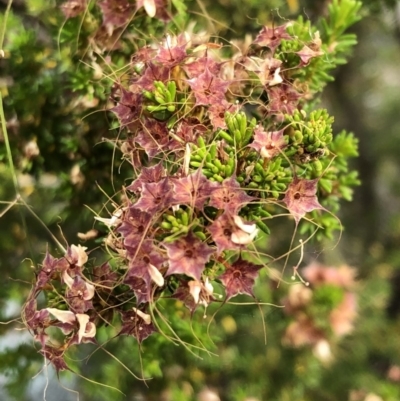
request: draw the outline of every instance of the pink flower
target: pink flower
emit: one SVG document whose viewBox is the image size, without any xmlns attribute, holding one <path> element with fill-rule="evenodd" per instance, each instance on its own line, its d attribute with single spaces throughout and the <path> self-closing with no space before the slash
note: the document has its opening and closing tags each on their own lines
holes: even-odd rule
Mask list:
<svg viewBox="0 0 400 401">
<path fill-rule="evenodd" d="M 199 281 L 206 264 L 214 252 L 215 251 L 191 233 L 189 233 L 186 237 L 182 237 L 171 243 L 164 243 L 163 245 L 167 250 L 169 267 L 166 275 L 179 274 L 184 274 Z"/>
<path fill-rule="evenodd" d="M 324 209 L 319 203 L 316 195 L 318 179 L 311 180 L 301 179 L 295 177 L 293 181 L 289 185 L 285 194 L 283 201 L 286 205 L 289 211 L 293 216 L 297 225 L 300 220 L 308 212 L 318 209 Z"/>
</svg>

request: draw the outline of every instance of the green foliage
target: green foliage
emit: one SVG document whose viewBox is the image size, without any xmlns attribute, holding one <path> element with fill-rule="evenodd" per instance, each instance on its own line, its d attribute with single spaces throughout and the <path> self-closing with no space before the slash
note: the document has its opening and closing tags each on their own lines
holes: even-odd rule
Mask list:
<svg viewBox="0 0 400 401">
<path fill-rule="evenodd" d="M 276 287 L 277 274 L 272 267 L 281 267 L 279 261 L 261 254 L 256 257 L 272 260 L 270 270 L 259 278 L 254 305 L 226 305 L 218 300 L 209 306 L 206 319 L 200 310 L 192 314 L 178 301 L 169 298 L 178 283 L 171 280 L 171 288 L 150 312 L 156 318 L 161 334 L 149 338 L 140 345 L 130 336 L 121 336 L 108 343 L 109 338 L 118 334 L 120 322 L 112 319 L 112 326 L 99 329 L 96 338 L 112 357 L 89 345 L 68 354 L 68 365 L 88 378 L 114 386 L 129 396 L 159 399 L 161 391 L 172 400 L 194 400 L 205 386 L 217 388 L 223 400 L 242 401 L 247 397 L 278 400 L 347 400 L 352 389 L 378 393 L 385 400 L 396 400 L 400 396 L 396 384 L 365 369 L 375 354 L 400 364 L 393 356 L 399 351 L 394 338 L 382 345 L 382 337 L 388 334 L 384 310 L 389 290 L 384 278 L 376 277 L 364 286 L 360 301 L 360 320 L 354 333 L 341 342 L 332 333 L 328 316 L 343 301 L 344 289 L 329 283 L 315 288 L 307 313 L 328 340 L 337 361 L 327 363 L 314 357 L 314 344 L 296 345 L 285 343 L 287 327 L 299 316 L 287 316 L 280 308 L 258 305 L 259 301 L 283 304 L 288 291 L 287 286 Z M 34 179 L 29 185 L 20 185 L 20 194 L 53 232 L 57 233 L 58 216 L 62 217 L 63 235 L 72 243 L 77 233 L 93 227 L 91 211 L 84 209 L 85 203 L 98 212 L 112 198 L 109 214 L 113 215 L 115 205 L 126 196 L 114 193 L 136 178 L 125 154 L 122 159 L 116 148 L 130 136 L 123 124 L 106 111 L 116 104 L 116 98 L 108 99 L 118 86 L 129 88 L 139 71 L 131 69 L 131 56 L 145 45 L 160 39 L 165 32 L 181 33 L 195 18 L 187 12 L 195 3 L 173 0 L 167 10 L 174 15 L 169 23 L 148 17 L 142 7 L 134 16 L 133 21 L 109 37 L 102 31 L 101 12 L 96 2 L 91 2 L 83 15 L 68 19 L 41 1 L 28 1 L 28 9 L 40 23 L 40 30 L 30 28 L 23 15 L 11 15 L 7 31 L 6 56 L 0 67 L 5 78 L 1 85 L 11 146 L 19 180 L 23 172 Z M 352 200 L 354 186 L 361 184 L 348 159 L 358 155 L 356 137 L 344 131 L 336 133 L 332 117 L 311 98 L 331 81 L 335 67 L 346 62 L 356 42 L 355 35 L 346 32 L 360 17 L 361 1 L 343 0 L 330 3 L 327 16 L 315 24 L 301 17 L 286 31 L 294 37 L 282 40 L 275 58 L 282 61 L 285 81 L 309 95 L 293 113 L 284 113 L 284 121 L 263 121 L 267 132 L 284 129 L 285 147 L 279 156 L 267 162 L 248 147 L 260 116 L 251 101 L 243 111 L 225 114 L 226 127 L 199 137 L 190 147 L 190 169 L 200 169 L 209 180 L 217 183 L 235 175 L 241 186 L 247 186 L 262 202 L 247 205 L 240 213 L 265 233 L 258 242 L 266 249 L 279 248 L 279 231 L 273 217 L 282 212 L 282 199 L 295 175 L 308 180 L 318 179 L 318 198 L 322 206 L 332 213 L 314 209 L 299 224 L 299 235 L 310 235 L 320 228 L 314 238 L 317 244 L 343 227 L 336 217 L 341 199 Z M 3 257 L 0 263 L 5 274 L 31 281 L 29 262 L 16 272 L 11 270 L 25 256 L 24 235 L 29 236 L 36 259 L 41 259 L 49 239 L 24 205 L 20 209 L 27 220 L 28 234 L 14 211 L 0 216 L 8 229 L 0 245 Z M 179 78 L 165 82 L 156 80 L 154 89 L 144 91 L 146 112 L 158 121 L 167 122 L 172 138 L 176 138 L 176 124 L 194 110 L 201 119 L 205 112 L 188 100 Z M 24 385 L 41 367 L 44 358 L 32 347 L 24 345 L 0 352 L 0 372 L 6 374 L 8 394 L 16 399 L 24 399 Z M 192 209 L 184 207 L 163 213 L 157 231 L 164 242 L 172 243 L 191 229 L 200 241 L 206 241 L 210 234 L 202 228 L 217 215 L 209 209 L 203 219 L 193 219 Z M 258 30 L 255 19 L 243 22 L 243 13 L 230 11 L 236 5 L 204 2 L 203 7 L 217 18 L 227 12 L 238 28 L 246 25 L 246 32 Z M 0 147 L 1 175 L 5 178 L 0 187 L 0 199 L 13 201 L 15 196 L 5 147 Z M 124 399 L 111 389 L 80 380 L 79 389 L 85 399 Z M 0 293 L 1 306 L 6 305 L 10 298 L 28 297 L 29 288 L 9 284 Z M 270 16 L 269 8 L 255 1 L 247 5 L 248 15 L 257 15 L 266 22 Z M 311 58 L 299 68 L 302 46 L 308 46 L 324 54 Z M 50 292 L 49 306 L 67 310 L 63 295 Z M 259 86 L 253 91 L 256 105 L 270 100 Z M 147 388 L 131 376 L 122 363 L 140 377 L 152 377 Z M 207 266 L 207 274 L 218 276 L 226 267 L 221 263 L 215 267 Z M 264 329 L 260 312 L 266 320 L 267 345 L 263 347 Z M 173 172 L 179 159 L 170 155 L 169 168 Z M 110 261 L 115 272 L 124 266 L 120 260 Z M 93 265 L 106 257 L 101 253 L 93 253 Z M 227 144 L 223 150 L 207 135 Z M 196 32 L 202 28 L 201 21 L 212 22 L 206 18 L 197 20 Z M 244 93 L 240 101 L 246 103 L 250 93 Z M 211 356 L 199 348 L 215 352 L 219 357 Z M 244 296 L 234 299 L 241 303 L 250 300 Z M 222 284 L 217 285 L 216 295 L 222 292 Z M 127 289 L 120 285 L 118 297 Z M 247 160 L 237 168 L 235 161 Z M 102 226 L 99 237 L 107 234 Z M 270 2 L 271 9 L 281 2 Z M 101 240 L 86 243 L 99 245 Z M 89 356 L 87 365 L 80 363 Z"/>
</svg>

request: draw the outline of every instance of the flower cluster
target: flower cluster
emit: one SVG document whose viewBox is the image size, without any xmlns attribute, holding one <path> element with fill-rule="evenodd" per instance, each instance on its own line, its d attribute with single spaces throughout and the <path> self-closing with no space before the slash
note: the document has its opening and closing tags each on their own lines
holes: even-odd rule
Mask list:
<svg viewBox="0 0 400 401">
<path fill-rule="evenodd" d="M 350 333 L 353 329 L 354 320 L 357 315 L 357 305 L 355 291 L 355 270 L 345 265 L 338 267 L 328 267 L 317 263 L 313 263 L 304 269 L 302 273 L 310 287 L 300 284 L 296 284 L 290 287 L 289 293 L 284 302 L 286 313 L 294 318 L 287 328 L 282 342 L 294 347 L 300 347 L 306 345 L 312 346 L 317 357 L 324 361 L 331 360 L 330 341 Z"/>
<path fill-rule="evenodd" d="M 325 208 L 320 202 L 331 197 L 340 198 L 340 174 L 346 174 L 335 166 L 331 128 L 332 120 L 324 110 L 306 113 L 307 104 L 314 94 L 307 86 L 307 74 L 297 73 L 310 67 L 313 59 L 323 55 L 322 44 L 317 33 L 285 62 L 287 42 L 300 42 L 291 32 L 291 24 L 273 28 L 264 28 L 246 50 L 239 51 L 209 42 L 199 43 L 188 34 L 167 37 L 161 43 L 144 47 L 133 54 L 131 75 L 128 84 L 116 83 L 111 96 L 115 104 L 111 111 L 117 116 L 123 134 L 117 141 L 125 160 L 132 168 L 132 180 L 121 192 L 121 198 L 114 197 L 115 210 L 108 216 L 95 218 L 109 230 L 103 243 L 111 256 L 108 263 L 84 269 L 88 257 L 85 248 L 72 245 L 61 259 L 47 254 L 38 273 L 36 283 L 24 311 L 25 323 L 42 346 L 42 352 L 58 370 L 68 368 L 62 356 L 71 345 L 94 340 L 97 326 L 111 321 L 109 314 L 119 316 L 120 335 L 134 336 L 140 343 L 158 329 L 151 307 L 161 298 L 180 299 L 193 313 L 199 305 L 205 306 L 216 300 L 212 282 L 218 282 L 225 290 L 225 301 L 241 293 L 254 297 L 253 288 L 259 272 L 269 260 L 256 252 L 257 240 L 269 234 L 268 220 L 277 215 L 291 215 L 297 226 L 307 213 L 318 210 L 321 214 Z M 115 2 L 108 0 L 101 3 L 106 25 L 119 26 L 118 12 L 108 13 Z M 59 328 L 65 335 L 64 344 L 56 345 L 45 330 L 51 326 Z M 331 171 L 330 190 L 318 186 L 324 169 Z M 37 310 L 36 297 L 41 292 L 47 295 L 48 308 Z M 130 15 L 121 2 L 118 9 L 122 19 Z M 158 3 L 145 1 L 143 5 L 149 14 L 149 4 Z"/>
</svg>

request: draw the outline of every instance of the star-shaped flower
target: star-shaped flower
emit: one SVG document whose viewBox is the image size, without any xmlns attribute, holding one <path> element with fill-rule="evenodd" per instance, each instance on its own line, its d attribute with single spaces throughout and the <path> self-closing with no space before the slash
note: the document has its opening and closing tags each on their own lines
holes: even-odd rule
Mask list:
<svg viewBox="0 0 400 401">
<path fill-rule="evenodd" d="M 151 286 L 142 278 L 137 276 L 131 275 L 125 276 L 124 283 L 126 284 L 131 288 L 135 295 L 136 299 L 136 304 L 139 305 L 143 303 L 148 303 L 151 299 Z"/>
<path fill-rule="evenodd" d="M 204 72 L 198 76 L 187 81 L 189 84 L 194 94 L 196 101 L 196 106 L 203 105 L 208 105 L 217 104 L 221 103 L 225 101 L 225 94 L 230 83 L 221 79 L 217 76 L 211 73 L 207 67 Z"/>
<path fill-rule="evenodd" d="M 276 27 L 275 26 L 271 27 L 264 26 L 256 38 L 253 43 L 258 45 L 267 47 L 274 53 L 276 49 L 280 44 L 283 39 L 289 39 L 293 38 L 286 32 L 287 27 L 291 26 L 290 22 Z"/>
<path fill-rule="evenodd" d="M 324 209 L 319 203 L 316 195 L 317 191 L 318 179 L 311 180 L 295 178 L 289 185 L 284 197 L 283 201 L 286 205 L 289 211 L 293 216 L 297 224 L 306 213 L 318 209 Z"/>
<path fill-rule="evenodd" d="M 62 3 L 60 7 L 66 18 L 73 18 L 84 12 L 87 7 L 87 1 L 85 0 L 67 0 L 66 2 Z"/>
<path fill-rule="evenodd" d="M 213 240 L 217 247 L 217 253 L 220 254 L 225 250 L 238 250 L 243 249 L 244 246 L 250 244 L 258 234 L 258 230 L 255 225 L 244 221 L 239 215 L 231 215 L 227 213 L 224 213 L 215 220 L 207 229 L 211 234 Z"/>
<path fill-rule="evenodd" d="M 97 292 L 100 292 L 110 294 L 112 290 L 117 283 L 119 279 L 119 275 L 114 271 L 112 269 L 109 263 L 107 261 L 101 265 L 94 268 L 93 273 L 93 277 L 92 281 L 98 285 Z"/>
<path fill-rule="evenodd" d="M 77 275 L 73 278 L 69 276 L 67 272 L 65 271 L 62 276 L 62 277 L 68 288 L 67 287 L 65 298 L 71 310 L 75 313 L 85 313 L 88 309 L 92 309 L 93 305 L 91 299 L 93 298 L 95 290 L 93 285 L 85 281 L 81 276 Z"/>
<path fill-rule="evenodd" d="M 37 303 L 36 299 L 32 298 L 28 300 L 23 309 L 23 314 L 24 322 L 33 333 L 35 341 L 40 341 L 44 348 L 45 344 L 49 337 L 45 332 L 45 330 L 49 325 L 50 318 L 49 313 L 46 309 L 37 310 Z"/>
<path fill-rule="evenodd" d="M 121 335 L 129 335 L 135 337 L 140 344 L 156 330 L 151 320 L 151 316 L 147 314 L 141 310 L 134 308 L 131 310 L 121 312 L 122 322 L 122 327 L 119 333 Z"/>
<path fill-rule="evenodd" d="M 142 243 L 139 249 L 132 250 L 128 249 L 129 264 L 127 272 L 124 279 L 124 283 L 130 286 L 130 287 L 135 293 L 137 304 L 150 301 L 153 286 L 153 282 L 160 287 L 164 285 L 164 278 L 159 270 L 165 261 L 163 256 L 154 245 L 150 239 Z"/>
<path fill-rule="evenodd" d="M 259 78 L 262 85 L 267 85 L 272 86 L 282 82 L 283 80 L 281 76 L 280 77 L 280 72 L 282 61 L 277 59 L 271 56 L 266 58 L 252 57 L 246 57 L 244 60 L 244 65 L 247 71 L 251 71 L 256 73 Z"/>
<path fill-rule="evenodd" d="M 51 279 L 53 275 L 58 269 L 58 259 L 55 259 L 47 250 L 46 253 L 45 257 L 42 263 L 42 267 L 37 277 L 35 285 L 35 289 L 37 290 L 41 290 Z"/>
<path fill-rule="evenodd" d="M 298 92 L 291 86 L 287 84 L 279 84 L 281 85 L 276 85 L 268 89 L 268 95 L 269 99 L 268 108 L 271 113 L 280 115 L 285 114 L 292 114 L 296 108 L 301 97 L 301 94 Z"/>
<path fill-rule="evenodd" d="M 133 206 L 145 212 L 152 213 L 163 210 L 165 208 L 170 206 L 171 200 L 171 187 L 168 179 L 164 178 L 162 181 L 155 183 L 142 184 L 141 197 Z"/>
<path fill-rule="evenodd" d="M 233 242 L 232 239 L 232 235 L 237 228 L 231 215 L 224 213 L 215 220 L 207 229 L 211 234 L 212 238 L 215 243 L 217 247 L 217 253 L 220 254 L 225 250 L 238 250 L 242 248 L 242 246 Z"/>
<path fill-rule="evenodd" d="M 96 333 L 96 327 L 94 323 L 90 322 L 90 318 L 87 314 L 77 313 L 76 314 L 70 311 L 66 310 L 61 310 L 54 308 L 47 308 L 47 311 L 51 313 L 59 322 L 55 322 L 54 326 L 60 328 L 64 334 L 68 334 L 74 331 L 75 335 L 69 340 L 69 345 L 76 344 L 83 342 L 94 342 L 93 338 L 95 337 Z"/>
<path fill-rule="evenodd" d="M 157 63 L 150 61 L 147 66 L 141 78 L 135 82 L 135 85 L 142 89 L 150 91 L 154 90 L 154 81 L 168 82 L 171 72 L 171 68 L 162 64 Z"/>
<path fill-rule="evenodd" d="M 295 53 L 300 57 L 301 60 L 300 67 L 304 66 L 309 64 L 311 58 L 318 57 L 324 55 L 324 52 L 323 52 L 319 50 L 316 51 L 305 45 L 304 45 L 302 49 Z"/>
<path fill-rule="evenodd" d="M 226 101 L 214 104 L 209 107 L 208 112 L 209 117 L 212 125 L 215 130 L 219 128 L 224 129 L 226 128 L 225 115 L 226 112 L 233 114 L 237 113 L 239 110 L 239 105 L 235 105 Z"/>
<path fill-rule="evenodd" d="M 263 158 L 266 158 L 270 159 L 278 155 L 281 151 L 286 145 L 286 141 L 283 135 L 284 129 L 277 131 L 266 132 L 262 126 L 257 126 L 254 131 L 254 140 L 249 146 L 257 150 Z"/>
<path fill-rule="evenodd" d="M 109 35 L 111 36 L 113 32 L 114 28 L 120 27 L 126 24 L 130 20 L 135 8 L 133 6 L 128 0 L 104 0 L 98 3 L 102 11 L 103 15 L 103 24 L 106 28 Z"/>
<path fill-rule="evenodd" d="M 56 371 L 56 372 L 58 376 L 59 371 L 68 370 L 70 370 L 64 359 L 64 357 L 65 349 L 60 349 L 47 345 L 45 345 L 39 352 L 49 361 L 51 362 Z"/>
<path fill-rule="evenodd" d="M 147 119 L 145 123 L 139 131 L 137 137 L 136 135 L 135 141 L 141 145 L 144 149 L 150 160 L 154 158 L 158 153 L 165 152 L 168 148 L 170 140 L 167 128 L 165 123 L 157 121 L 153 119 Z"/>
<path fill-rule="evenodd" d="M 246 294 L 254 298 L 253 287 L 256 279 L 258 275 L 258 271 L 264 266 L 260 265 L 256 265 L 240 258 L 230 266 L 226 270 L 219 278 L 225 287 L 227 300 L 239 294 Z"/>
<path fill-rule="evenodd" d="M 142 211 L 131 204 L 124 215 L 121 225 L 117 228 L 117 232 L 121 233 L 124 238 L 124 245 L 134 250 L 137 248 L 143 239 L 143 237 L 146 233 L 149 228 L 152 217 L 149 213 Z"/>
<path fill-rule="evenodd" d="M 183 146 L 183 144 L 192 143 L 197 143 L 197 138 L 205 133 L 209 129 L 205 125 L 200 122 L 200 120 L 195 117 L 190 117 L 186 118 L 182 118 L 180 122 L 177 124 L 176 129 L 175 136 L 181 140 L 176 140 L 171 143 L 171 148 L 181 149 Z"/>
<path fill-rule="evenodd" d="M 168 5 L 169 5 L 168 0 L 136 0 L 136 9 L 138 10 L 142 7 L 144 7 L 145 11 L 149 17 L 153 18 L 154 17 L 161 21 L 165 23 L 171 21 L 171 16 Z"/>
<path fill-rule="evenodd" d="M 156 183 L 166 176 L 166 171 L 161 162 L 151 167 L 142 167 L 139 175 L 126 189 L 133 192 L 140 192 L 143 183 Z"/>
<path fill-rule="evenodd" d="M 166 275 L 179 274 L 184 274 L 200 281 L 201 275 L 214 250 L 196 237 L 190 232 L 186 237 L 182 237 L 171 243 L 164 243 L 163 245 L 167 250 L 169 266 Z"/>
<path fill-rule="evenodd" d="M 204 175 L 199 168 L 196 172 L 184 177 L 173 180 L 172 202 L 176 204 L 186 204 L 201 209 L 203 208 L 205 203 L 211 195 L 218 184 L 209 181 Z"/>
<path fill-rule="evenodd" d="M 122 87 L 119 88 L 121 95 L 120 99 L 117 105 L 110 110 L 116 115 L 119 120 L 121 127 L 127 127 L 133 133 L 135 126 L 139 119 L 142 108 L 143 95 L 140 93 L 134 93 L 125 89 Z"/>
<path fill-rule="evenodd" d="M 181 34 L 177 37 L 167 34 L 166 38 L 159 48 L 157 54 L 155 58 L 156 61 L 168 66 L 174 66 L 182 62 L 187 56 L 186 50 L 187 40 Z"/>
<path fill-rule="evenodd" d="M 184 304 L 190 311 L 192 313 L 194 312 L 198 305 L 195 301 L 190 291 L 190 289 L 189 284 L 188 286 L 189 281 L 183 281 L 183 279 L 173 295 L 172 294 L 172 298 L 177 299 L 183 302 Z"/>
<path fill-rule="evenodd" d="M 217 208 L 233 215 L 244 206 L 253 200 L 254 198 L 246 194 L 244 190 L 240 188 L 240 184 L 236 180 L 234 176 L 230 176 L 232 177 L 227 178 L 214 189 L 211 194 L 209 205 Z"/>
<path fill-rule="evenodd" d="M 212 74 L 216 76 L 220 73 L 221 65 L 216 63 L 210 56 L 206 55 L 201 57 L 190 63 L 186 64 L 183 68 L 187 72 L 188 76 L 193 78 L 199 76 L 207 70 Z"/>
</svg>

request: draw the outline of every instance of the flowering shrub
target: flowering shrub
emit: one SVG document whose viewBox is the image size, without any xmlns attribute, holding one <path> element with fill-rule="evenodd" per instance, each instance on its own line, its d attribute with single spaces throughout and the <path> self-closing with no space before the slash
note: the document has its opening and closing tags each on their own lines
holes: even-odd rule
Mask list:
<svg viewBox="0 0 400 401">
<path fill-rule="evenodd" d="M 186 32 L 175 35 L 169 34 L 159 43 L 149 43 L 132 54 L 127 80 L 115 79 L 110 99 L 115 103 L 111 110 L 117 118 L 121 131 L 115 142 L 131 172 L 132 180 L 111 198 L 109 215 L 95 217 L 108 230 L 103 242 L 109 256 L 108 261 L 99 265 L 88 262 L 87 248 L 70 244 L 62 257 L 56 258 L 48 252 L 38 269 L 35 283 L 23 311 L 24 322 L 41 346 L 41 352 L 58 371 L 68 369 L 64 353 L 73 345 L 96 341 L 96 329 L 100 326 L 118 326 L 117 335 L 133 336 L 140 343 L 155 332 L 162 332 L 158 319 L 157 303 L 164 299 L 180 299 L 193 314 L 200 305 L 205 307 L 214 302 L 225 302 L 241 293 L 254 298 L 253 287 L 261 269 L 279 259 L 263 252 L 271 232 L 270 221 L 279 218 L 292 220 L 301 233 L 330 238 L 341 225 L 335 216 L 340 198 L 351 200 L 352 186 L 358 184 L 356 173 L 348 170 L 348 158 L 357 154 L 356 139 L 345 132 L 333 135 L 332 118 L 325 109 L 315 109 L 317 95 L 331 78 L 328 73 L 355 42 L 354 36 L 343 34 L 343 23 L 335 17 L 350 9 L 346 27 L 355 22 L 359 3 L 348 0 L 331 6 L 331 19 L 324 22 L 319 30 L 303 20 L 262 29 L 253 41 L 236 46 L 226 46 Z M 99 2 L 106 34 L 111 37 L 143 5 L 138 1 L 136 11 L 130 3 L 108 1 Z M 66 16 L 71 19 L 85 10 L 86 2 L 69 1 L 62 6 Z M 149 17 L 167 18 L 158 2 L 144 1 L 143 6 Z M 45 294 L 46 307 L 37 309 L 38 294 Z M 224 289 L 224 295 L 216 294 L 215 283 Z"/>
</svg>

